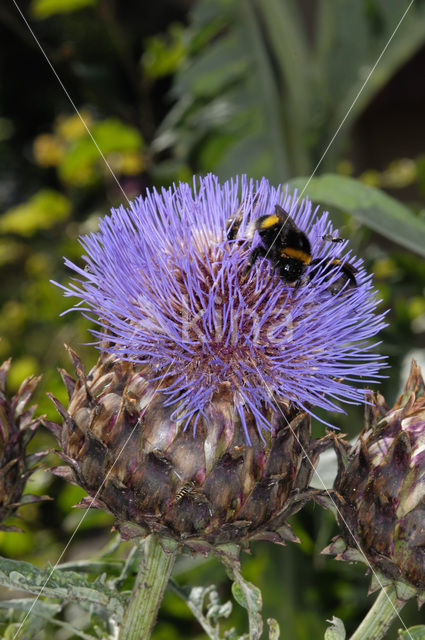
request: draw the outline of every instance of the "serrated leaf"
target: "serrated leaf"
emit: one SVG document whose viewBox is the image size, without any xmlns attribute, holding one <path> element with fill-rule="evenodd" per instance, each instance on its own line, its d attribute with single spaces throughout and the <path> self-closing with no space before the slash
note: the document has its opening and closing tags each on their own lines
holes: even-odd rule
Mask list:
<svg viewBox="0 0 425 640">
<path fill-rule="evenodd" d="M 78 573 L 93 575 L 101 575 L 106 573 L 109 577 L 120 575 L 124 565 L 124 562 L 119 560 L 105 560 L 103 561 L 72 561 L 59 565 L 58 568 L 61 571 L 72 571 Z"/>
<path fill-rule="evenodd" d="M 53 617 L 62 609 L 62 605 L 54 603 L 50 603 L 39 600 L 34 603 L 34 599 L 25 598 L 20 599 L 2 600 L 0 602 L 0 608 L 5 609 L 12 609 L 15 611 L 22 611 L 27 612 L 31 606 L 33 614 L 43 614 L 44 616 Z"/>
<path fill-rule="evenodd" d="M 169 587 L 185 601 L 191 612 L 198 621 L 211 640 L 220 640 L 220 632 L 218 624 L 212 624 L 208 617 L 203 614 L 206 595 L 213 593 L 217 593 L 215 585 L 211 585 L 205 588 L 203 587 L 196 587 L 189 589 L 180 587 L 173 579 L 170 579 L 169 583 Z"/>
<path fill-rule="evenodd" d="M 342 620 L 334 616 L 329 622 L 331 622 L 331 626 L 326 631 L 324 636 L 325 640 L 345 640 L 346 634 L 345 628 Z"/>
<path fill-rule="evenodd" d="M 353 215 L 366 225 L 387 238 L 425 257 L 425 222 L 418 218 L 404 205 L 380 190 L 366 185 L 355 179 L 333 174 L 325 174 L 308 182 L 308 178 L 296 178 L 289 181 L 290 188 L 297 188 L 301 193 L 307 184 L 307 187 L 304 194 L 314 201 L 326 206 L 335 207 L 346 211 Z"/>
<path fill-rule="evenodd" d="M 0 601 L 0 609 L 5 610 L 8 622 L 13 623 L 5 631 L 3 636 L 5 640 L 9 638 L 12 640 L 17 636 L 19 630 L 19 640 L 31 640 L 46 626 L 46 620 L 51 621 L 60 611 L 62 607 L 60 604 L 45 603 L 45 602 L 38 600 L 35 604 L 33 599 L 15 599 Z M 32 605 L 32 612 L 34 615 L 28 616 L 25 621 L 25 615 L 29 610 Z M 9 631 L 14 631 L 9 635 Z"/>
<path fill-rule="evenodd" d="M 425 625 L 418 625 L 405 630 L 399 630 L 399 640 L 425 640 Z"/>
<path fill-rule="evenodd" d="M 69 634 L 74 635 L 84 640 L 96 640 L 94 636 L 88 634 L 71 624 L 55 618 L 55 617 L 61 610 L 63 605 L 44 602 L 40 600 L 35 601 L 32 599 L 15 599 L 17 600 L 0 601 L 0 609 L 7 609 L 9 618 L 16 618 L 17 622 L 10 627 L 15 632 L 9 637 L 13 640 L 17 636 L 18 630 L 20 640 L 31 640 L 49 623 L 65 630 Z M 30 612 L 29 616 L 23 618 L 22 613 L 27 613 Z"/>
<path fill-rule="evenodd" d="M 201 610 L 204 605 L 204 601 L 208 593 L 210 593 L 213 588 L 216 588 L 212 585 L 204 588 L 199 586 L 190 589 L 188 599 L 193 605 Z"/>
<path fill-rule="evenodd" d="M 48 568 L 44 571 L 26 562 L 11 560 L 0 556 L 0 584 L 9 588 L 23 590 L 36 595 L 42 595 L 53 598 L 58 598 L 63 601 L 70 602 L 70 601 L 94 604 L 105 610 L 118 621 L 121 620 L 126 600 L 120 593 L 104 584 L 98 579 L 91 581 L 84 576 L 72 571 L 63 571 L 58 568 L 53 571 Z"/>
</svg>

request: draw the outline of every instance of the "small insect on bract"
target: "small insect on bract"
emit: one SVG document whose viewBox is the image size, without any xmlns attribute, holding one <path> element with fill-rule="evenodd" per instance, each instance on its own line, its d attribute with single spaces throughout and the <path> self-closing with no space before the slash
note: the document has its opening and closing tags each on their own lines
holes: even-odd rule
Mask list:
<svg viewBox="0 0 425 640">
<path fill-rule="evenodd" d="M 180 502 L 184 499 L 191 501 L 195 505 L 204 506 L 208 511 L 210 516 L 212 516 L 212 511 L 208 499 L 197 490 L 194 483 L 190 481 L 181 487 L 177 493 L 175 499 L 176 503 Z"/>
<path fill-rule="evenodd" d="M 344 241 L 344 238 L 339 238 L 341 237 L 334 236 L 331 234 L 323 234 L 322 236 L 322 240 L 329 242 L 336 243 L 340 243 Z"/>
</svg>

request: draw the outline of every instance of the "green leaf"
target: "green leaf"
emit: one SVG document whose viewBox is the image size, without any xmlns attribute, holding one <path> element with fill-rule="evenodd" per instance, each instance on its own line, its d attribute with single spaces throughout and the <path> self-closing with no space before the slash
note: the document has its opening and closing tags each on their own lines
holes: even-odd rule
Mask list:
<svg viewBox="0 0 425 640">
<path fill-rule="evenodd" d="M 10 600 L 4 600 L 0 601 L 0 609 L 5 611 L 7 617 L 7 621 L 11 624 L 10 628 L 11 635 L 5 634 L 4 636 L 5 640 L 9 638 L 12 640 L 17 636 L 18 629 L 20 640 L 31 640 L 46 626 L 46 620 L 51 621 L 61 611 L 62 607 L 60 604 L 45 603 L 45 602 L 38 600 L 35 604 L 33 599 L 14 599 Z M 26 613 L 29 611 L 32 606 L 32 615 L 27 617 L 24 623 L 23 621 Z M 1 610 L 0 615 L 4 613 Z"/>
<path fill-rule="evenodd" d="M 354 98 L 359 92 L 378 57 L 389 39 L 407 7 L 397 0 L 387 0 L 379 3 L 379 16 L 381 24 L 377 31 L 365 12 L 365 3 L 351 3 L 350 18 L 347 20 L 345 3 L 334 3 L 338 6 L 334 12 L 337 17 L 338 38 L 334 38 L 340 45 L 340 57 L 332 64 L 339 69 L 333 76 L 333 82 L 330 88 L 335 99 L 333 116 L 331 126 L 336 128 L 345 116 L 353 103 Z M 413 3 L 375 70 L 362 90 L 350 114 L 350 120 L 354 120 L 390 80 L 401 66 L 406 63 L 423 44 L 425 37 L 425 10 L 419 3 Z"/>
<path fill-rule="evenodd" d="M 92 134 L 97 143 L 104 154 L 110 153 L 116 151 L 138 151 L 142 149 L 144 145 L 142 137 L 138 129 L 120 121 L 114 118 L 110 118 L 97 123 L 92 128 Z"/>
<path fill-rule="evenodd" d="M 260 22 L 264 22 L 266 48 L 274 51 L 278 75 L 276 91 L 278 100 L 277 107 L 277 112 L 285 131 L 287 153 L 294 158 L 294 164 L 300 171 L 307 170 L 308 164 L 305 144 L 300 144 L 309 121 L 309 104 L 311 97 L 311 85 L 306 80 L 306 74 L 301 71 L 309 66 L 309 56 L 306 33 L 297 17 L 297 10 L 293 3 L 276 0 L 259 0 L 258 5 L 258 10 L 261 15 Z M 268 125 L 276 139 L 278 132 L 272 121 L 268 118 Z M 278 142 L 284 142 L 283 130 L 279 132 Z M 269 58 L 268 63 L 273 71 L 273 65 Z M 287 166 L 285 173 L 280 175 L 289 175 Z"/>
<path fill-rule="evenodd" d="M 410 628 L 407 630 L 399 630 L 399 640 L 425 640 L 425 625 L 419 625 Z"/>
<path fill-rule="evenodd" d="M 144 148 L 143 138 L 137 129 L 114 118 L 110 118 L 92 125 L 91 132 L 95 142 L 88 134 L 74 141 L 64 155 L 58 169 L 60 177 L 64 182 L 72 185 L 85 186 L 94 182 L 101 177 L 100 167 L 103 173 L 105 169 L 99 150 L 105 155 L 114 153 L 139 152 Z"/>
<path fill-rule="evenodd" d="M 61 571 L 70 571 L 92 575 L 99 575 L 106 574 L 110 577 L 115 576 L 119 576 L 124 565 L 124 562 L 120 560 L 87 561 L 72 561 L 59 565 L 58 568 Z"/>
<path fill-rule="evenodd" d="M 418 218 L 405 206 L 393 198 L 378 189 L 368 186 L 352 178 L 331 174 L 326 174 L 310 180 L 310 183 L 307 178 L 296 178 L 289 181 L 289 185 L 292 189 L 296 188 L 302 193 L 307 183 L 305 194 L 311 199 L 324 205 L 344 210 L 352 214 L 364 224 L 385 237 L 425 257 L 425 222 Z"/>
<path fill-rule="evenodd" d="M 105 610 L 119 622 L 121 620 L 126 600 L 118 591 L 105 584 L 102 577 L 92 581 L 85 576 L 72 571 L 63 571 L 59 568 L 42 570 L 27 562 L 11 560 L 0 556 L 0 584 L 12 589 L 23 590 L 36 595 L 42 594 L 47 597 L 56 598 L 65 602 L 80 602 L 85 605 L 94 604 Z"/>
<path fill-rule="evenodd" d="M 183 25 L 173 23 L 169 26 L 167 36 L 161 35 L 148 38 L 145 44 L 145 52 L 142 58 L 142 66 L 147 76 L 154 79 L 174 73 L 182 64 L 186 57 L 187 52 L 187 48 Z"/>
<path fill-rule="evenodd" d="M 40 230 L 48 229 L 68 218 L 71 208 L 71 203 L 65 196 L 56 191 L 48 189 L 43 189 L 30 198 L 27 202 L 12 208 L 5 212 L 0 219 L 0 233 L 14 233 L 26 237 L 30 237 Z"/>
<path fill-rule="evenodd" d="M 226 142 L 226 149 L 215 158 L 211 158 L 208 170 L 213 170 L 220 176 L 243 172 L 254 177 L 262 177 L 252 159 L 260 156 L 265 175 L 272 181 L 280 182 L 289 176 L 303 174 L 312 169 L 350 109 L 348 121 L 330 147 L 323 162 L 333 167 L 340 156 L 353 122 L 401 66 L 419 50 L 425 41 L 425 4 L 415 1 L 395 35 L 394 30 L 403 14 L 400 0 L 381 0 L 375 3 L 375 13 L 371 15 L 369 2 L 321 0 L 306 22 L 296 0 L 258 0 L 254 2 L 239 2 L 235 0 L 198 0 L 191 14 L 187 33 L 191 40 L 187 62 L 177 70 L 173 91 L 178 99 L 167 115 L 158 133 L 162 144 L 166 141 L 183 164 L 197 159 L 203 148 L 203 143 L 232 125 L 235 105 L 250 114 L 250 122 Z M 212 120 L 203 140 L 196 136 L 188 136 L 193 121 L 206 110 L 217 96 L 229 107 L 224 115 L 225 120 L 219 128 Z M 201 38 L 206 25 L 213 23 L 220 14 L 221 25 L 212 38 Z M 387 43 L 388 47 L 368 81 L 364 83 Z M 243 142 L 247 140 L 252 154 L 243 155 Z"/>
<path fill-rule="evenodd" d="M 188 93 L 196 97 L 206 98 L 218 95 L 239 78 L 248 69 L 248 60 L 242 56 L 237 36 L 231 33 L 228 37 L 224 37 L 212 44 L 188 66 L 187 70 L 178 80 L 175 90 L 181 97 Z"/>
<path fill-rule="evenodd" d="M 275 619 L 271 618 L 267 618 L 267 623 L 269 627 L 269 640 L 279 640 L 280 636 L 280 628 L 278 623 Z"/>
<path fill-rule="evenodd" d="M 94 6 L 97 2 L 97 0 L 33 0 L 31 6 L 31 10 L 35 18 L 43 19 L 58 13 L 68 13 L 90 6 Z"/>
<path fill-rule="evenodd" d="M 327 629 L 324 636 L 325 640 L 345 640 L 346 634 L 345 628 L 342 620 L 334 616 L 330 621 L 332 626 Z"/>
<path fill-rule="evenodd" d="M 76 636 L 84 640 L 96 640 L 95 636 L 90 635 L 85 633 L 80 629 L 69 623 L 54 618 L 62 610 L 62 605 L 42 602 L 39 599 L 35 604 L 33 599 L 0 600 L 0 608 L 8 609 L 9 617 L 12 610 L 15 614 L 13 617 L 17 619 L 20 623 L 12 626 L 15 635 L 11 634 L 11 640 L 18 636 L 19 630 L 19 640 L 33 640 L 37 633 L 43 630 L 47 623 L 58 626 L 68 633 Z M 25 619 L 19 612 L 27 613 L 31 608 L 31 614 Z"/>
<path fill-rule="evenodd" d="M 185 601 L 190 610 L 211 640 L 220 640 L 221 636 L 219 626 L 220 618 L 227 618 L 231 611 L 231 603 L 220 604 L 218 594 L 215 585 L 211 585 L 207 587 L 195 587 L 191 588 L 185 587 L 181 587 L 171 578 L 168 586 Z M 206 608 L 206 613 L 203 612 Z"/>
<path fill-rule="evenodd" d="M 232 594 L 239 605 L 248 610 L 250 609 L 255 613 L 261 610 L 262 606 L 261 591 L 254 585 L 246 581 L 242 581 L 239 576 L 237 581 L 233 582 L 232 587 Z"/>
<path fill-rule="evenodd" d="M 4 265 L 18 261 L 25 252 L 25 245 L 17 242 L 9 238 L 0 238 L 0 268 Z"/>
<path fill-rule="evenodd" d="M 230 554 L 222 554 L 221 560 L 227 569 L 233 581 L 232 586 L 232 593 L 235 599 L 241 606 L 247 610 L 249 622 L 249 640 L 260 640 L 263 629 L 263 621 L 261 616 L 262 604 L 262 598 L 261 591 L 254 585 L 244 579 L 240 571 L 239 561 Z"/>
</svg>

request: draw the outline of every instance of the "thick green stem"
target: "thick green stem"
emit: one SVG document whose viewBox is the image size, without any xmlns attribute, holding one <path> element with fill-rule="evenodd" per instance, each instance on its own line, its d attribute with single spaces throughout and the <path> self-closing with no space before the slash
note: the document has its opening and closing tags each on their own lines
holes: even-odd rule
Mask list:
<svg viewBox="0 0 425 640">
<path fill-rule="evenodd" d="M 158 610 L 173 567 L 176 559 L 177 549 L 165 552 L 160 543 L 158 536 L 152 535 L 145 541 L 143 560 L 140 566 L 129 604 L 124 616 L 118 640 L 149 640 L 155 623 Z"/>
<path fill-rule="evenodd" d="M 395 586 L 392 584 L 383 588 L 368 613 L 349 640 L 380 640 L 385 634 L 407 601 L 397 597 Z"/>
</svg>

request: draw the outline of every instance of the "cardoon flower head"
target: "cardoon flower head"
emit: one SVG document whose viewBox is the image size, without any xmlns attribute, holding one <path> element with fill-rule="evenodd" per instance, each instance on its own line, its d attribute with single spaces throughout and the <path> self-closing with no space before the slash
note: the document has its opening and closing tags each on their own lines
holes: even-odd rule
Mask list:
<svg viewBox="0 0 425 640">
<path fill-rule="evenodd" d="M 100 222 L 100 231 L 83 237 L 81 242 L 86 252 L 84 270 L 67 260 L 66 264 L 80 276 L 65 290 L 67 295 L 81 298 L 80 312 L 94 314 L 100 329 L 93 331 L 101 348 L 131 363 L 150 364 L 158 379 L 166 374 L 166 381 L 162 386 L 169 405 L 176 408 L 173 416 L 196 428 L 196 423 L 216 393 L 225 385 L 233 396 L 235 407 L 243 423 L 246 410 L 254 415 L 259 431 L 271 428 L 264 416 L 264 406 L 273 408 L 274 398 L 284 398 L 307 410 L 315 406 L 334 411 L 342 411 L 337 401 L 360 402 L 365 398 L 362 385 L 376 380 L 383 359 L 372 352 L 369 339 L 383 327 L 383 317 L 375 313 L 376 301 L 371 282 L 362 265 L 347 249 L 347 242 L 331 243 L 321 238 L 333 232 L 326 213 L 319 216 L 307 199 L 301 202 L 280 187 L 273 189 L 265 179 L 257 183 L 241 178 L 221 184 L 211 175 L 203 179 L 159 192 L 154 191 L 132 203 L 129 211 L 122 207 Z M 313 257 L 330 257 L 348 261 L 358 269 L 357 287 L 343 290 L 338 296 L 329 294 L 330 283 L 341 275 L 338 267 L 330 279 L 317 269 L 310 281 L 307 277 L 296 287 L 288 285 L 272 272 L 267 259 L 259 260 L 248 274 L 244 275 L 252 241 L 227 240 L 226 221 L 240 209 L 242 215 L 240 237 L 256 217 L 272 212 L 276 203 L 280 203 L 310 239 Z"/>
<path fill-rule="evenodd" d="M 64 451 L 61 455 L 73 471 L 58 470 L 96 495 L 96 504 L 115 513 L 120 524 L 127 522 L 186 541 L 201 537 L 212 544 L 261 536 L 289 535 L 284 521 L 310 496 L 306 490 L 321 444 L 310 440 L 310 413 L 317 407 L 340 411 L 339 401 L 360 402 L 365 395 L 360 385 L 376 380 L 383 360 L 371 352 L 370 338 L 383 326 L 383 315 L 376 315 L 374 290 L 361 262 L 349 253 L 346 242 L 332 243 L 322 237 L 334 233 L 326 214 L 319 216 L 307 199 L 300 202 L 286 190 L 271 187 L 266 179 L 256 182 L 241 178 L 220 184 L 214 175 L 165 190 L 151 192 L 125 208 L 115 210 L 100 222 L 100 230 L 83 238 L 85 269 L 67 260 L 67 264 L 77 275 L 64 293 L 81 298 L 77 308 L 98 323 L 93 331 L 102 354 L 97 365 L 87 376 L 76 354 L 72 353 L 77 380 L 63 374 L 70 398 L 68 410 L 56 403 L 64 419 L 64 427 L 52 426 Z M 313 258 L 339 259 L 333 268 L 305 268 L 298 282 L 288 284 L 274 271 L 267 255 L 247 269 L 252 248 L 261 241 L 249 232 L 256 217 L 274 212 L 275 204 L 280 204 L 310 240 Z M 340 281 L 344 263 L 349 260 L 356 273 L 357 286 L 331 286 Z M 228 233 L 229 219 L 239 216 L 236 233 Z M 117 454 L 128 441 L 128 448 L 116 462 Z"/>
</svg>

